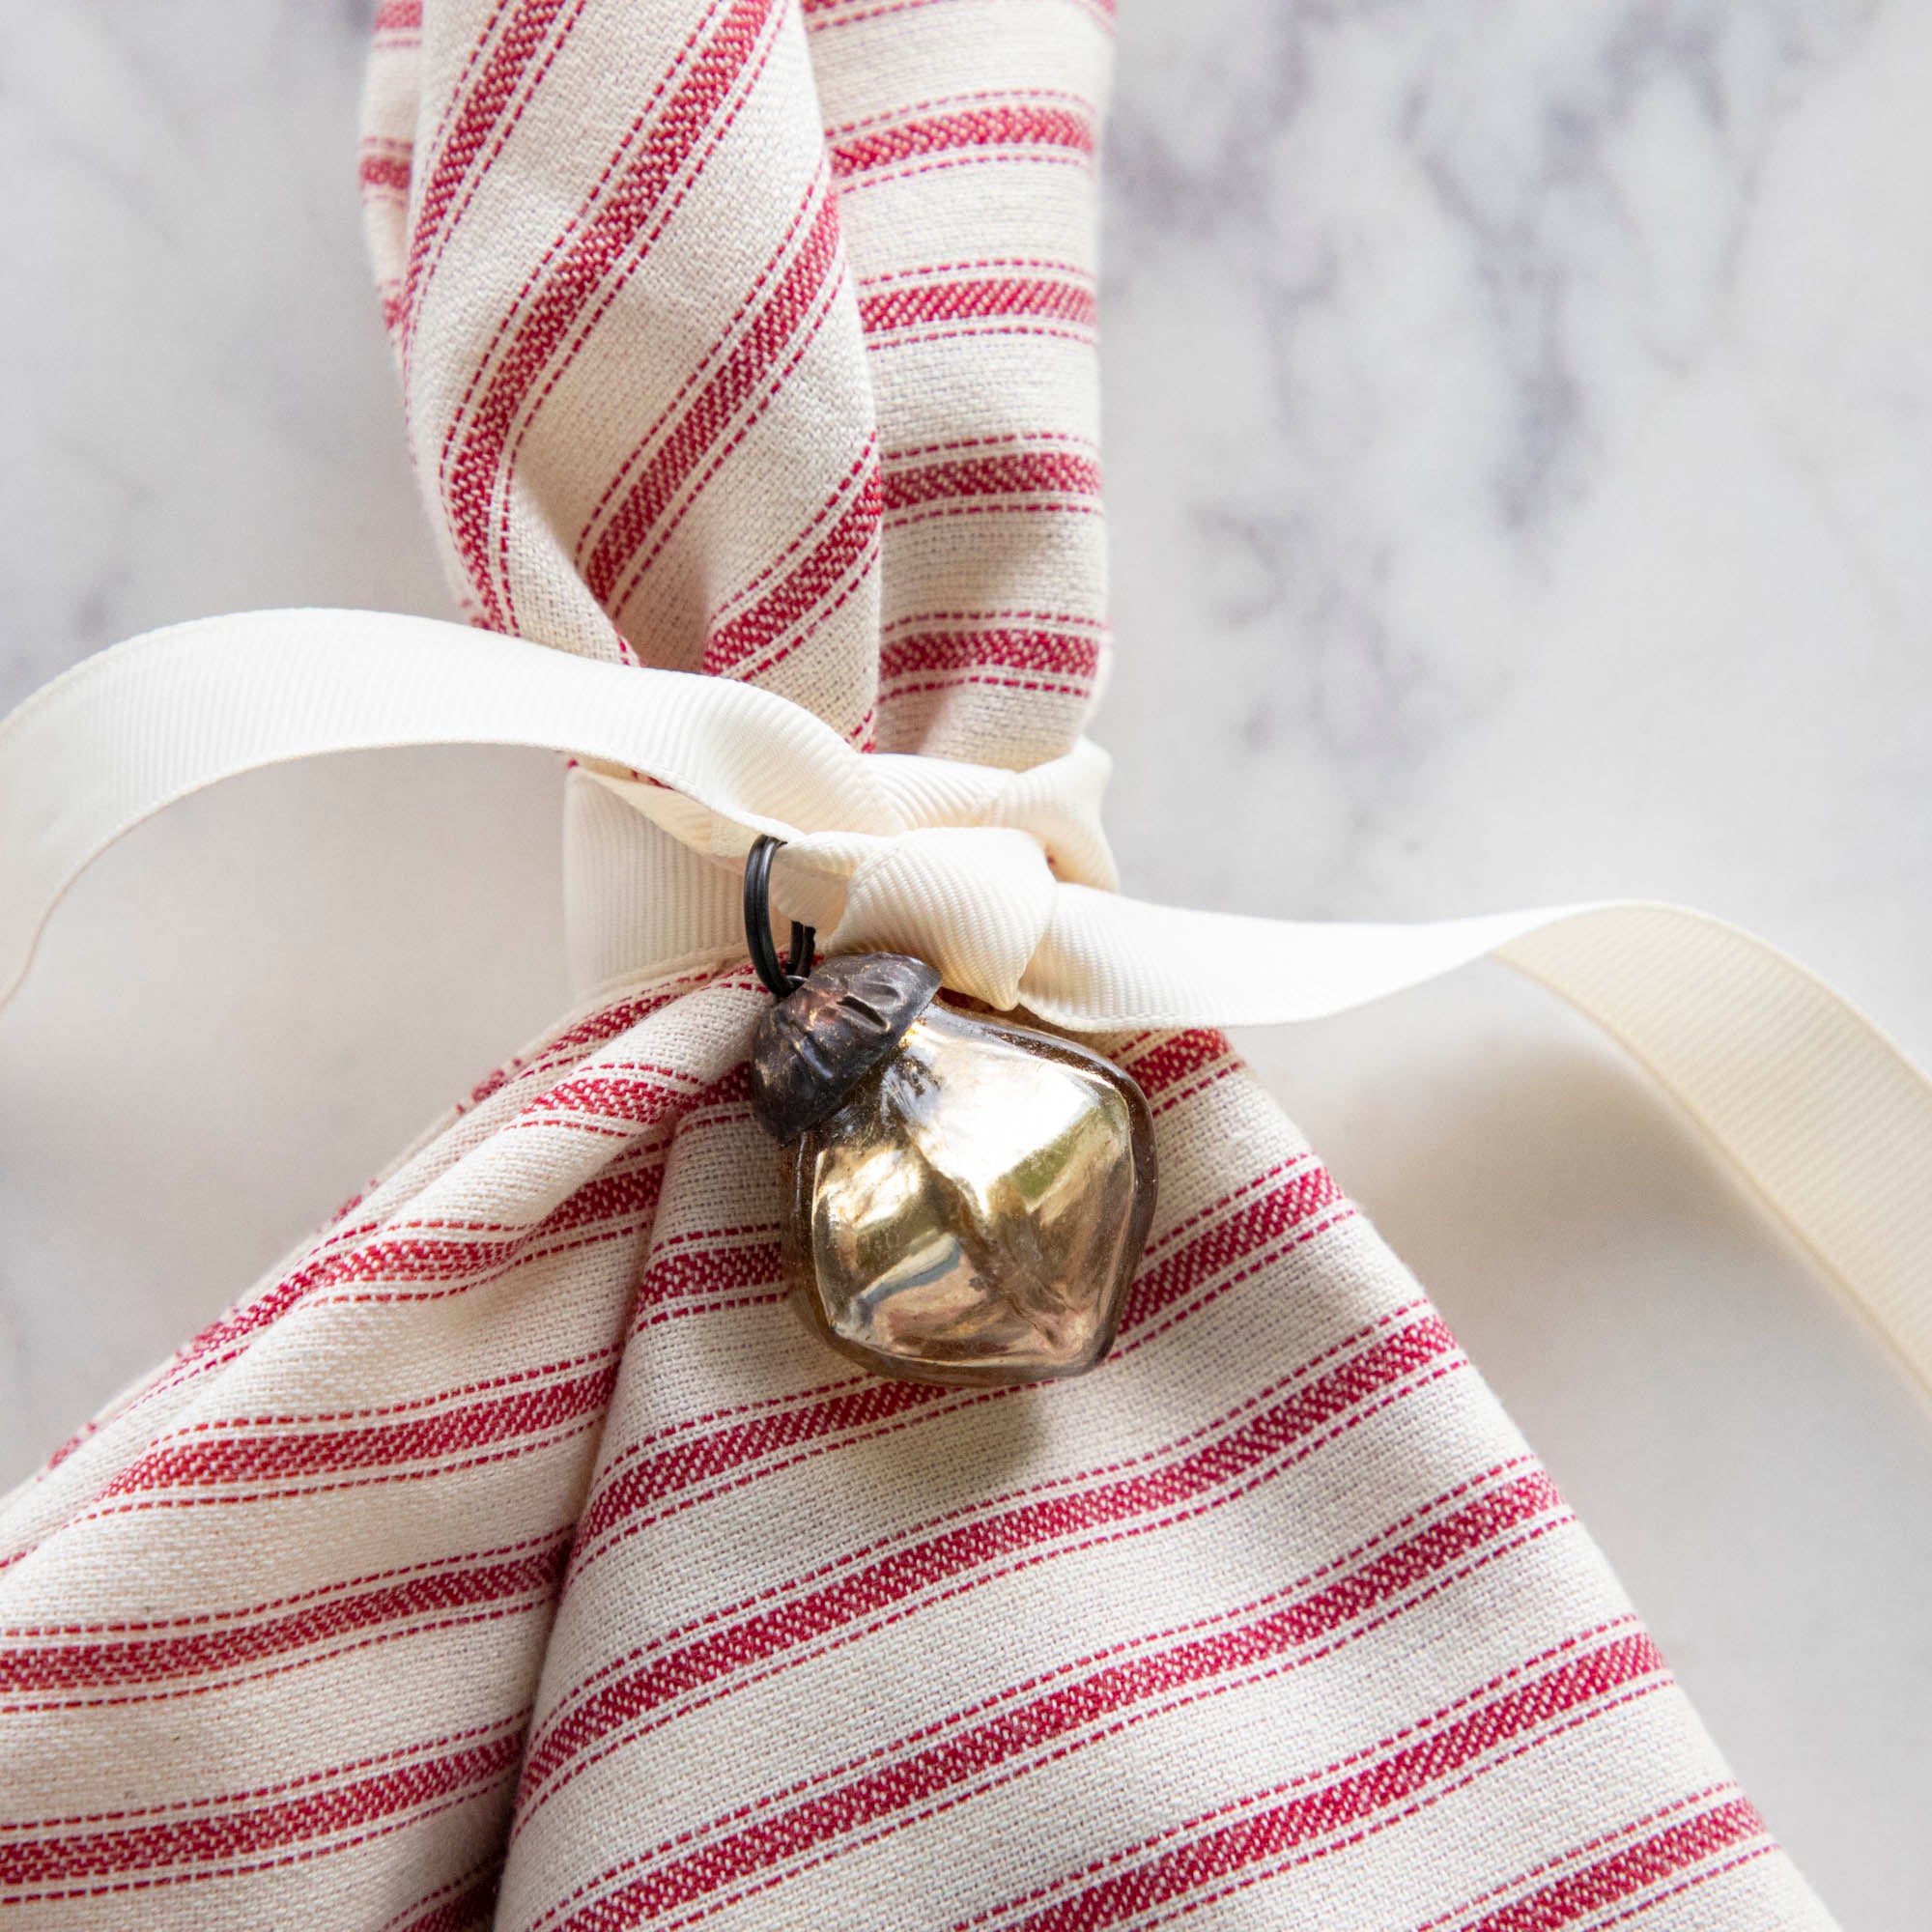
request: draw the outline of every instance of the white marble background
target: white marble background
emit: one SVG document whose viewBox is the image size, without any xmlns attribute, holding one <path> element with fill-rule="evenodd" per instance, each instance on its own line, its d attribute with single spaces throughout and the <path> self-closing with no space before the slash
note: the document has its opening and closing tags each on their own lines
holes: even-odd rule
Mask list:
<svg viewBox="0 0 1932 1932">
<path fill-rule="evenodd" d="M 1786 944 L 1932 1060 L 1932 12 L 1918 0 L 1124 0 L 1104 308 L 1120 663 L 1098 731 L 1121 764 L 1111 820 L 1131 890 L 1182 901 L 1303 915 L 1419 916 L 1630 892 L 1703 904 Z M 1425 1280 L 1615 1561 L 1747 1787 L 1849 1928 L 1921 1928 L 1932 1887 L 1932 1431 L 1879 1351 L 1618 1054 L 1532 990 L 1487 967 L 1352 1018 L 1249 1041 L 1271 1082 Z M 73 895 L 0 1033 L 0 1479 L 22 1473 L 84 1413 L 215 1310 L 564 1000 L 555 903 L 555 774 L 542 757 L 448 752 L 362 757 L 242 781 L 127 840 Z M 355 218 L 352 145 L 364 6 L 156 1 L 0 12 L 0 703 L 116 638 L 176 617 L 298 601 L 446 611 L 416 512 Z M 1148 780 L 1174 744 L 1197 754 L 1189 785 Z"/>
</svg>

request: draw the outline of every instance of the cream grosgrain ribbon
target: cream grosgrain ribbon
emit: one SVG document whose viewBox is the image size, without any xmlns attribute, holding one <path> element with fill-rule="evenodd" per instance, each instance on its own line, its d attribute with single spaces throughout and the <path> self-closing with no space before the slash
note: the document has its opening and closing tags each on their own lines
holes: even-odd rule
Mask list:
<svg viewBox="0 0 1932 1932">
<path fill-rule="evenodd" d="M 205 619 L 134 638 L 73 668 L 0 723 L 0 1002 L 24 976 L 40 931 L 66 887 L 109 842 L 173 802 L 242 771 L 333 752 L 448 743 L 529 746 L 563 753 L 686 847 L 736 867 L 760 833 L 783 839 L 772 882 L 781 912 L 816 926 L 826 951 L 898 950 L 928 959 L 953 990 L 1074 1030 L 1293 1022 L 1339 1013 L 1492 954 L 1543 983 L 1616 1037 L 1686 1107 L 1895 1350 L 1921 1389 L 1932 1391 L 1932 1082 L 1833 989 L 1773 948 L 1724 922 L 1667 904 L 1598 902 L 1409 925 L 1282 922 L 1165 907 L 1122 897 L 1098 815 L 1109 761 L 1093 744 L 1022 773 L 911 755 L 861 753 L 813 714 L 766 690 L 724 678 L 603 664 L 450 622 L 359 611 L 288 611 Z"/>
</svg>

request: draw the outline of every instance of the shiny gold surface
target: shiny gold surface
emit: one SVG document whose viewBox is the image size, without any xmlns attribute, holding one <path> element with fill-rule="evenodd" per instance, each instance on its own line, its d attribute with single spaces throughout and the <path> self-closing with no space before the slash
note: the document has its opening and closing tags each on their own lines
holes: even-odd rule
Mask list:
<svg viewBox="0 0 1932 1932">
<path fill-rule="evenodd" d="M 909 1030 L 896 1052 L 789 1149 L 791 1195 L 783 1241 L 790 1291 L 810 1323 L 838 1349 L 888 1374 L 945 1382 L 1008 1383 L 1079 1373 L 1106 1353 L 1154 1205 L 1151 1129 L 1145 1100 L 1128 1077 L 1096 1056 L 1054 1037 L 932 1007 Z"/>
</svg>

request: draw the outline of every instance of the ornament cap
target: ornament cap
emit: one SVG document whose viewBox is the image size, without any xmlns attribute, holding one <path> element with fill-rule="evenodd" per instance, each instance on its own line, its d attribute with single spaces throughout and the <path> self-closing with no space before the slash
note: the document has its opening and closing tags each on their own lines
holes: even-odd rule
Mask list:
<svg viewBox="0 0 1932 1932">
<path fill-rule="evenodd" d="M 751 1059 L 751 1096 L 753 1113 L 769 1134 L 781 1143 L 791 1141 L 832 1114 L 862 1078 L 887 1058 L 931 1003 L 941 984 L 939 972 L 924 962 L 900 953 L 863 953 L 827 959 L 760 1017 L 753 1035 Z"/>
</svg>

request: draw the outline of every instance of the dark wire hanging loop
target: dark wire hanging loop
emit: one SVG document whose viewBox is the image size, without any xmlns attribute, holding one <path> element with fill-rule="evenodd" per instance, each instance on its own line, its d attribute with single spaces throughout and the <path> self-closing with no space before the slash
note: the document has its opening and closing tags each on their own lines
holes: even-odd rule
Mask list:
<svg viewBox="0 0 1932 1932">
<path fill-rule="evenodd" d="M 772 937 L 769 898 L 769 880 L 773 855 L 784 841 L 769 835 L 759 835 L 749 850 L 744 870 L 744 907 L 747 940 L 751 958 L 764 985 L 780 1000 L 789 995 L 811 970 L 815 954 L 815 932 L 795 920 L 791 925 L 790 957 L 781 963 Z"/>
</svg>

